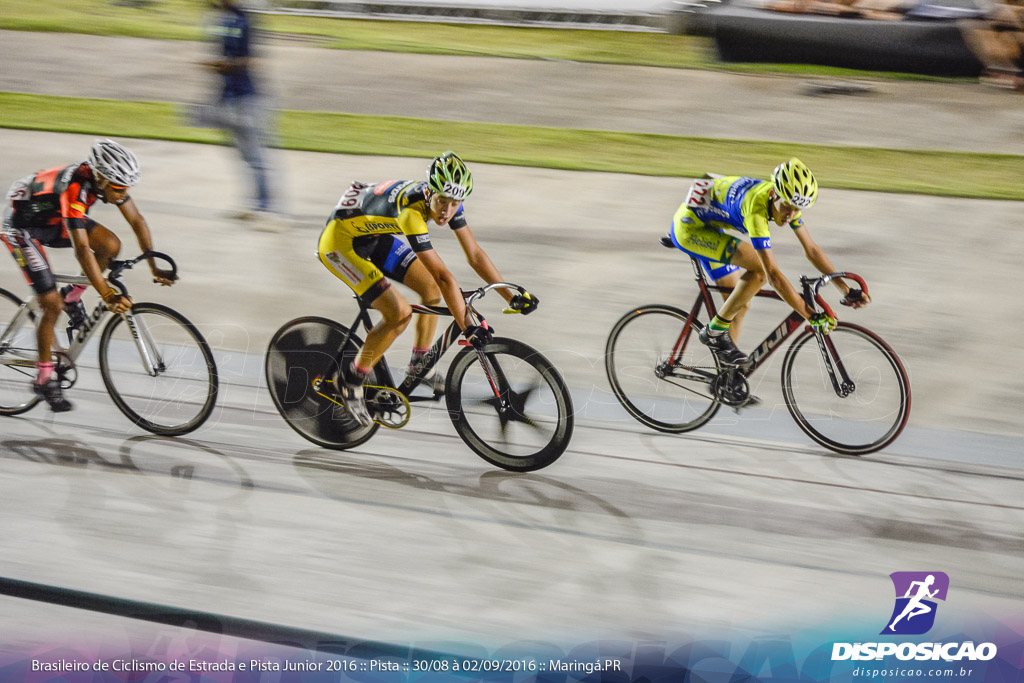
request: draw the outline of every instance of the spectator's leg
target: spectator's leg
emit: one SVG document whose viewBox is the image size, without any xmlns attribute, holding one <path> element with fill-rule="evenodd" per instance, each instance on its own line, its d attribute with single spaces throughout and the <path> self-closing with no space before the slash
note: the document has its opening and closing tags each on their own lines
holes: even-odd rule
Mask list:
<svg viewBox="0 0 1024 683">
<path fill-rule="evenodd" d="M 255 188 L 256 209 L 266 211 L 270 209 L 270 197 L 267 180 L 267 174 L 262 147 L 263 133 L 260 123 L 259 106 L 254 97 L 237 98 L 229 103 L 228 129 L 243 160 L 250 168 Z"/>
</svg>

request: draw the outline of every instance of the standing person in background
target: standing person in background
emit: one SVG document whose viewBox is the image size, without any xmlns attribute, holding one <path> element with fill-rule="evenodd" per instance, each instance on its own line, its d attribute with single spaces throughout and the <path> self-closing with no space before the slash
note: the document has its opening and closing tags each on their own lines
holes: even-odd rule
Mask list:
<svg viewBox="0 0 1024 683">
<path fill-rule="evenodd" d="M 249 167 L 254 185 L 253 206 L 236 214 L 237 219 L 252 220 L 257 229 L 268 231 L 280 231 L 285 227 L 282 218 L 275 210 L 280 200 L 276 190 L 272 196 L 267 159 L 267 145 L 269 116 L 264 100 L 253 79 L 252 28 L 249 17 L 234 0 L 211 0 L 213 6 L 220 10 L 213 29 L 220 43 L 222 57 L 206 62 L 206 66 L 224 79 L 218 107 L 217 123 L 229 133 L 243 160 Z"/>
</svg>

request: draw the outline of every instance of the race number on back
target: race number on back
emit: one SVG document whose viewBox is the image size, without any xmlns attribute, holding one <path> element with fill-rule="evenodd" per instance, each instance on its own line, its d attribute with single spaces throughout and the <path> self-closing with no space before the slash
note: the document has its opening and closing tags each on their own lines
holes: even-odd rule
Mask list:
<svg viewBox="0 0 1024 683">
<path fill-rule="evenodd" d="M 688 208 L 704 208 L 709 206 L 714 183 L 714 179 L 698 179 L 690 187 L 685 203 Z"/>
</svg>

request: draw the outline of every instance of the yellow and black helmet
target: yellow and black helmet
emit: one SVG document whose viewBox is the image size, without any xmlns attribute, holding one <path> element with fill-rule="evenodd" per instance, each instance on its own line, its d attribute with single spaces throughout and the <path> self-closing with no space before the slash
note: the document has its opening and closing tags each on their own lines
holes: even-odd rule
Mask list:
<svg viewBox="0 0 1024 683">
<path fill-rule="evenodd" d="M 775 168 L 772 175 L 773 186 L 777 194 L 786 202 L 800 209 L 809 208 L 816 200 L 818 187 L 816 179 L 807 166 L 794 156 L 793 158 Z"/>
</svg>

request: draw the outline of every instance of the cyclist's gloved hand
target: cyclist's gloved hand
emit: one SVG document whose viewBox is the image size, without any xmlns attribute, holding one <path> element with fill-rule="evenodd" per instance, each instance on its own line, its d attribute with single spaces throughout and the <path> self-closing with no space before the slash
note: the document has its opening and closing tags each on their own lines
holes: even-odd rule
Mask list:
<svg viewBox="0 0 1024 683">
<path fill-rule="evenodd" d="M 537 307 L 539 303 L 539 298 L 525 291 L 523 294 L 517 294 L 509 301 L 509 305 L 502 312 L 506 314 L 514 314 L 519 313 L 527 315 L 533 312 Z"/>
<path fill-rule="evenodd" d="M 466 327 L 463 331 L 463 335 L 468 342 L 478 349 L 482 348 L 493 339 L 493 330 L 484 323 L 483 325 L 473 325 Z"/>
<path fill-rule="evenodd" d="M 851 288 L 849 291 L 840 302 L 843 305 L 858 308 L 868 304 L 871 300 L 869 295 L 862 290 Z"/>
<path fill-rule="evenodd" d="M 836 319 L 823 312 L 812 316 L 807 321 L 808 323 L 815 332 L 827 335 L 836 327 L 837 323 Z"/>
</svg>

